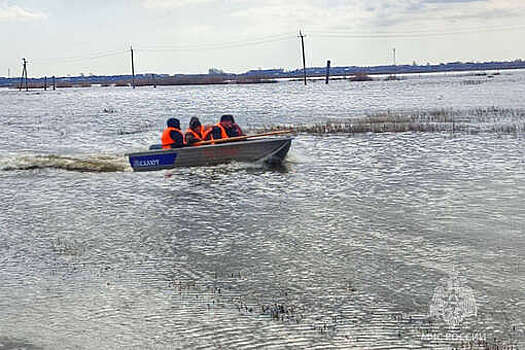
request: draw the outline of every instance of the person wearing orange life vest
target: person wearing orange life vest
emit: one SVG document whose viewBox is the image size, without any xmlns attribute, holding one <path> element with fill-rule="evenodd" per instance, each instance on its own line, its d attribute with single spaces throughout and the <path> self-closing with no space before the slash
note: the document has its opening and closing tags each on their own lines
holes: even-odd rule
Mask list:
<svg viewBox="0 0 525 350">
<path fill-rule="evenodd" d="M 233 137 L 244 136 L 244 134 L 241 129 L 236 123 L 232 115 L 227 114 L 221 116 L 220 122 L 216 124 L 209 130 L 205 134 L 205 140 L 214 140 Z"/>
<path fill-rule="evenodd" d="M 189 128 L 186 130 L 185 135 L 185 143 L 188 145 L 198 145 L 198 143 L 204 140 L 204 137 L 205 129 L 202 125 L 197 117 L 192 117 L 190 120 L 189 124 Z"/>
<path fill-rule="evenodd" d="M 180 121 L 175 118 L 169 118 L 167 121 L 167 126 L 164 130 L 161 137 L 162 148 L 164 149 L 175 148 L 179 148 L 184 146 L 184 135 L 180 129 Z"/>
</svg>

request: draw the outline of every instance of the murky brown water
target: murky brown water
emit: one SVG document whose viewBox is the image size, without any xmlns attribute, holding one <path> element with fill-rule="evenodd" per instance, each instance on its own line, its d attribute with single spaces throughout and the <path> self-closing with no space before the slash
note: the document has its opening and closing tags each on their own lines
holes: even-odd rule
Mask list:
<svg viewBox="0 0 525 350">
<path fill-rule="evenodd" d="M 312 84 L 305 88 L 298 82 L 253 86 L 174 87 L 150 89 L 97 88 L 24 93 L 0 90 L 2 130 L 0 150 L 0 349 L 187 349 L 350 348 L 385 349 L 469 347 L 465 339 L 475 338 L 474 346 L 516 343 L 523 348 L 525 307 L 525 135 L 521 133 L 398 133 L 318 136 L 299 133 L 283 169 L 267 169 L 256 164 L 236 164 L 148 173 L 132 173 L 123 154 L 155 143 L 166 117 L 180 116 L 185 124 L 194 114 L 209 123 L 225 111 L 233 111 L 242 126 L 255 128 L 289 123 L 306 124 L 333 118 L 351 118 L 387 110 L 404 112 L 439 109 L 468 110 L 492 107 L 523 109 L 524 72 L 507 72 L 478 84 L 462 84 L 463 77 L 417 78 L 391 82 Z M 461 322 L 454 327 L 444 317 L 428 315 L 442 301 L 442 312 L 455 311 Z M 438 292 L 442 282 L 444 295 L 457 301 L 445 302 Z M 471 301 L 475 300 L 476 314 L 469 316 Z M 451 278 L 458 272 L 464 279 Z"/>
</svg>

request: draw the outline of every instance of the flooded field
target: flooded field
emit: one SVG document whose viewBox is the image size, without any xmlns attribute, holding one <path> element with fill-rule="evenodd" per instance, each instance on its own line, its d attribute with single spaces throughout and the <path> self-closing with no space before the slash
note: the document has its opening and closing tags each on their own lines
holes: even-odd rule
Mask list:
<svg viewBox="0 0 525 350">
<path fill-rule="evenodd" d="M 408 349 L 525 349 L 525 104 L 525 72 L 515 71 L 492 76 L 416 76 L 397 81 L 311 83 L 306 87 L 297 82 L 243 86 L 238 85 L 125 88 L 93 88 L 22 92 L 0 89 L 2 133 L 0 145 L 0 283 L 0 349 Z M 234 164 L 133 174 L 124 154 L 157 143 L 167 117 L 179 117 L 184 127 L 193 115 L 210 124 L 227 112 L 233 113 L 241 127 L 250 131 L 295 127 L 298 132 L 283 168 L 269 169 L 259 164 Z"/>
</svg>

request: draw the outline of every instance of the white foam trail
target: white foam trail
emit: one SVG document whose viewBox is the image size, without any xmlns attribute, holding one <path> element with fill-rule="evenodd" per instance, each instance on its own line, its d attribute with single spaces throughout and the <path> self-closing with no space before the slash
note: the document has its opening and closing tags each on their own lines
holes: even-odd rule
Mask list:
<svg viewBox="0 0 525 350">
<path fill-rule="evenodd" d="M 87 172 L 114 172 L 131 171 L 131 167 L 127 164 L 127 160 L 125 156 L 117 155 L 95 155 L 69 156 L 50 154 L 13 154 L 0 158 L 0 170 L 7 171 L 45 169 L 58 169 L 70 171 Z"/>
</svg>

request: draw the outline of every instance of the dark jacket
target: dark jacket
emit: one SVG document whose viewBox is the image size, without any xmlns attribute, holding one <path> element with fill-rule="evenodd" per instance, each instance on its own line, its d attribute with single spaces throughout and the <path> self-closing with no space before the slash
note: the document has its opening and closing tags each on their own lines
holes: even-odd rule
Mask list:
<svg viewBox="0 0 525 350">
<path fill-rule="evenodd" d="M 171 131 L 170 134 L 171 138 L 175 141 L 172 145 L 171 143 L 171 148 L 177 148 L 184 147 L 184 137 L 181 131 L 180 130 L 178 131 Z"/>
<path fill-rule="evenodd" d="M 237 124 L 234 124 L 232 128 L 225 128 L 226 134 L 227 132 L 228 137 L 234 137 L 243 136 L 242 130 L 238 126 Z M 220 139 L 222 138 L 220 129 L 218 126 L 214 126 L 211 132 L 213 139 Z"/>
<path fill-rule="evenodd" d="M 187 145 L 191 145 L 197 142 L 198 142 L 202 141 L 204 130 L 198 118 L 196 117 L 192 117 L 189 124 L 189 128 L 186 130 L 185 135 L 185 141 Z M 200 137 L 195 137 L 195 136 L 190 130 L 190 129 L 194 132 L 198 134 Z"/>
</svg>

